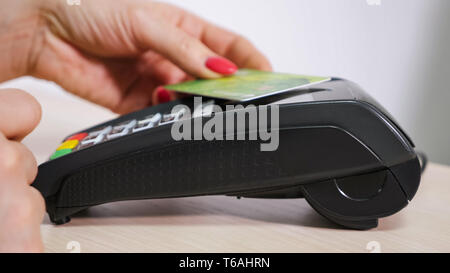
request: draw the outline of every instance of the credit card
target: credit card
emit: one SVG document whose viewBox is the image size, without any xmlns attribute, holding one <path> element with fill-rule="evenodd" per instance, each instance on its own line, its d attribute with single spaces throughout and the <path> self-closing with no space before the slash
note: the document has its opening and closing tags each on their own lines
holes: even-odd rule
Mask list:
<svg viewBox="0 0 450 273">
<path fill-rule="evenodd" d="M 217 79 L 203 79 L 191 81 L 165 86 L 166 89 L 174 91 L 196 95 L 243 102 L 293 90 L 301 89 L 309 86 L 315 84 L 330 80 L 329 77 L 310 76 L 279 73 L 261 71 L 246 69 L 241 69 L 233 75 Z"/>
</svg>

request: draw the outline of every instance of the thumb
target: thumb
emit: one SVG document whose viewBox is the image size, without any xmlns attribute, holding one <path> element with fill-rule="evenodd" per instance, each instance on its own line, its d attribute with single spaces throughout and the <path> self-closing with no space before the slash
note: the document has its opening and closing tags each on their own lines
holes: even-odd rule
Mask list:
<svg viewBox="0 0 450 273">
<path fill-rule="evenodd" d="M 142 48 L 155 51 L 163 56 L 178 66 L 188 74 L 200 78 L 217 78 L 226 75 L 234 74 L 237 70 L 237 66 L 229 60 L 219 56 L 212 51 L 199 40 L 185 32 L 174 26 L 169 24 L 165 24 L 155 19 L 149 19 L 144 12 L 137 12 L 133 26 L 133 31 L 139 47 Z"/>
</svg>

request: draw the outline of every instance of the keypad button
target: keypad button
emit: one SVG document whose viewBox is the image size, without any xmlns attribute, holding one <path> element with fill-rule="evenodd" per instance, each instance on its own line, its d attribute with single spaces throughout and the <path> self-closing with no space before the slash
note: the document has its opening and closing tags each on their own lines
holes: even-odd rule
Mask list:
<svg viewBox="0 0 450 273">
<path fill-rule="evenodd" d="M 180 109 L 178 112 L 172 113 L 164 114 L 162 119 L 160 123 L 160 125 L 164 125 L 167 124 L 180 120 L 184 115 L 186 110 L 183 108 L 184 109 Z"/>
<path fill-rule="evenodd" d="M 71 136 L 70 137 L 66 139 L 66 141 L 69 140 L 76 140 L 80 141 L 84 139 L 87 135 L 88 137 L 88 133 L 82 132 L 84 133 L 81 133 Z"/>
<path fill-rule="evenodd" d="M 104 135 L 109 133 L 112 129 L 112 126 L 109 126 L 102 128 L 95 131 L 89 133 L 88 136 L 88 137 Z"/>
<path fill-rule="evenodd" d="M 57 150 L 50 158 L 51 160 L 54 159 L 61 157 L 68 154 L 72 152 L 72 149 L 60 149 L 62 150 Z"/>
<path fill-rule="evenodd" d="M 97 139 L 98 135 L 92 134 L 94 135 L 89 135 L 83 139 L 82 143 L 86 143 L 91 141 Z"/>
<path fill-rule="evenodd" d="M 162 115 L 159 113 L 156 114 L 148 117 L 143 120 L 137 121 L 136 127 L 132 130 L 134 132 L 138 132 L 152 128 L 158 125 L 162 118 Z"/>
<path fill-rule="evenodd" d="M 73 149 L 78 145 L 79 141 L 77 140 L 68 140 L 64 142 L 56 149 L 58 150 L 69 149 Z"/>
<path fill-rule="evenodd" d="M 130 133 L 135 126 L 137 122 L 136 120 L 131 120 L 133 121 L 129 121 L 125 122 L 113 127 L 111 131 L 106 137 L 108 140 L 113 139 L 120 137 L 122 137 Z"/>
<path fill-rule="evenodd" d="M 96 144 L 93 143 L 95 142 L 88 142 L 86 143 L 82 143 L 79 145 L 78 145 L 76 149 L 77 151 L 82 149 L 90 147 Z"/>
<path fill-rule="evenodd" d="M 104 129 L 93 132 L 88 135 L 81 143 L 83 147 L 86 147 L 86 145 L 91 144 L 95 145 L 100 143 L 105 139 L 107 134 L 111 132 L 112 128 L 112 126 L 109 126 L 105 128 Z"/>
<path fill-rule="evenodd" d="M 161 121 L 161 125 L 166 124 L 164 123 L 169 123 L 173 121 L 174 121 L 175 117 L 175 116 L 170 114 L 166 114 L 164 115 L 163 116 L 163 117 Z"/>
</svg>

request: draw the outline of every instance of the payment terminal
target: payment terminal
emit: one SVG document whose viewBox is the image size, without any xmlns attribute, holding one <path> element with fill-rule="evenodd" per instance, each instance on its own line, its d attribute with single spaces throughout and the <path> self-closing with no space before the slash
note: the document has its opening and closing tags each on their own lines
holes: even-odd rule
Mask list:
<svg viewBox="0 0 450 273">
<path fill-rule="evenodd" d="M 62 224 L 69 221 L 71 215 L 96 205 L 125 200 L 170 198 L 196 196 L 215 195 L 249 198 L 303 198 L 319 213 L 330 220 L 348 228 L 365 230 L 376 227 L 379 219 L 393 214 L 404 208 L 413 198 L 419 186 L 421 175 L 421 165 L 412 141 L 383 107 L 352 82 L 337 78 L 331 78 L 325 81 L 284 92 L 245 101 L 243 107 L 228 111 L 226 106 L 235 105 L 236 101 L 202 96 L 202 106 L 194 106 L 194 96 L 150 107 L 72 134 L 66 137 L 46 162 L 40 165 L 37 177 L 33 185 L 45 196 L 48 213 L 52 222 Z M 214 117 L 225 118 L 229 114 L 238 114 L 249 105 L 271 108 L 276 106 L 279 112 L 278 133 L 279 140 L 276 149 L 269 151 L 261 151 L 263 140 L 228 138 L 210 140 L 204 139 L 178 140 L 173 137 L 173 125 L 179 122 L 206 122 Z M 247 124 L 234 129 L 233 135 L 249 135 L 254 128 Z M 220 106 L 225 110 L 220 113 L 210 112 L 212 104 Z M 181 111 L 172 111 L 176 105 L 186 105 Z M 186 117 L 186 109 L 195 114 Z"/>
</svg>

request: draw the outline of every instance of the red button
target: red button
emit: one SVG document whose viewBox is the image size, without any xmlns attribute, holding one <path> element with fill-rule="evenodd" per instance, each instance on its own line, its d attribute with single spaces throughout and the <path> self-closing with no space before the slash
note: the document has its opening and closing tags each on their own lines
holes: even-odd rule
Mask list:
<svg viewBox="0 0 450 273">
<path fill-rule="evenodd" d="M 86 133 L 81 133 L 74 135 L 66 139 L 66 141 L 69 140 L 77 140 L 81 141 L 83 139 L 89 134 Z"/>
</svg>

